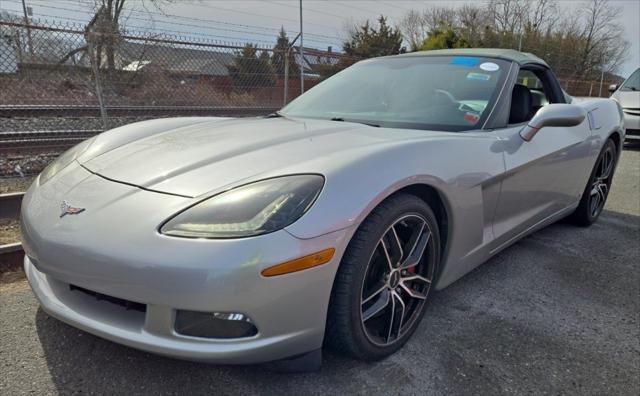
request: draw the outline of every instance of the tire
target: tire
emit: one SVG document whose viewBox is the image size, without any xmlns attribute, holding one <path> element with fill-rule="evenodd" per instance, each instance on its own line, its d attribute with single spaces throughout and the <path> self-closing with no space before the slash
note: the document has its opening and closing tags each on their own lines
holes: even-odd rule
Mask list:
<svg viewBox="0 0 640 396">
<path fill-rule="evenodd" d="M 618 158 L 616 145 L 613 140 L 608 139 L 604 145 L 597 159 L 581 198 L 579 205 L 573 213 L 569 216 L 570 221 L 576 225 L 586 227 L 594 223 L 599 217 L 606 202 L 613 177 L 616 164 Z"/>
<path fill-rule="evenodd" d="M 336 275 L 330 300 L 324 344 L 337 351 L 362 360 L 376 360 L 386 357 L 401 348 L 411 336 L 423 317 L 427 300 L 440 258 L 440 239 L 436 217 L 431 209 L 424 201 L 413 195 L 400 193 L 390 197 L 373 210 L 356 231 L 345 252 Z M 387 305 L 373 314 L 386 301 Z M 424 246 L 423 253 L 418 259 L 419 252 Z"/>
</svg>

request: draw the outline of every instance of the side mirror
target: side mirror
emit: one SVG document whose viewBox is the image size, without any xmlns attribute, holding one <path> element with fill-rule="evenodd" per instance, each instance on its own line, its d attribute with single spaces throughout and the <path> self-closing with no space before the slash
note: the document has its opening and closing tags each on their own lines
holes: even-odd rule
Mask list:
<svg viewBox="0 0 640 396">
<path fill-rule="evenodd" d="M 610 86 L 609 84 L 608 90 L 610 93 L 614 93 L 618 88 L 619 87 L 615 84 L 611 84 Z"/>
<path fill-rule="evenodd" d="M 550 104 L 540 109 L 529 122 L 520 132 L 522 139 L 529 142 L 542 127 L 569 127 L 576 126 L 582 123 L 587 116 L 587 112 L 580 106 L 572 104 Z"/>
</svg>

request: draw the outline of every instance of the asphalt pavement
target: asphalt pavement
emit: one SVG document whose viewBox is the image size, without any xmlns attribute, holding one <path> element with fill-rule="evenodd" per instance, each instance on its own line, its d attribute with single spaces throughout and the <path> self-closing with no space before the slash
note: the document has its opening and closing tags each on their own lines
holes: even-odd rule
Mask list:
<svg viewBox="0 0 640 396">
<path fill-rule="evenodd" d="M 640 148 L 624 150 L 605 212 L 596 224 L 589 228 L 579 228 L 563 223 L 552 225 L 515 244 L 446 289 L 432 295 L 425 318 L 409 343 L 398 353 L 381 362 L 364 363 L 326 352 L 320 372 L 300 374 L 278 374 L 259 366 L 218 366 L 180 361 L 148 354 L 109 342 L 75 329 L 50 317 L 41 310 L 24 281 L 0 288 L 0 395 L 74 393 L 97 394 L 322 394 L 507 394 L 542 393 L 557 394 L 640 395 Z"/>
</svg>

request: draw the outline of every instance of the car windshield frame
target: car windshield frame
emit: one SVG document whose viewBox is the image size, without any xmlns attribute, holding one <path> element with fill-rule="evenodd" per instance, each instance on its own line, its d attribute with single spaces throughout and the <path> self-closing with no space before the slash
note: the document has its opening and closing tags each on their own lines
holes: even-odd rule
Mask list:
<svg viewBox="0 0 640 396">
<path fill-rule="evenodd" d="M 465 132 L 482 130 L 487 120 L 492 114 L 501 94 L 505 89 L 513 62 L 508 60 L 489 57 L 468 55 L 460 56 L 401 56 L 374 58 L 359 62 L 318 84 L 291 102 L 278 112 L 279 115 L 291 118 L 328 120 L 360 123 L 376 127 L 428 130 L 451 132 Z M 319 97 L 317 92 L 327 86 L 332 84 L 332 80 L 338 76 L 356 72 L 362 67 L 375 66 L 385 62 L 390 66 L 389 70 L 402 69 L 390 62 L 405 62 L 410 66 L 417 65 L 421 62 L 453 68 L 452 70 L 463 69 L 467 75 L 467 80 L 472 80 L 468 74 L 481 74 L 495 76 L 495 84 L 486 104 L 477 116 L 473 124 L 447 124 L 427 122 L 418 122 L 400 119 L 371 119 L 339 114 L 328 113 L 321 115 L 300 111 L 307 102 L 313 103 L 314 98 L 308 100 L 309 96 L 315 94 L 317 101 Z M 461 98 L 457 104 L 464 104 L 471 101 Z M 349 95 L 346 91 L 343 95 Z"/>
<path fill-rule="evenodd" d="M 638 68 L 626 79 L 620 87 L 620 91 L 640 92 L 640 68 Z M 636 84 L 631 87 L 628 87 L 628 84 L 632 82 Z M 636 80 L 634 81 L 631 80 Z"/>
</svg>

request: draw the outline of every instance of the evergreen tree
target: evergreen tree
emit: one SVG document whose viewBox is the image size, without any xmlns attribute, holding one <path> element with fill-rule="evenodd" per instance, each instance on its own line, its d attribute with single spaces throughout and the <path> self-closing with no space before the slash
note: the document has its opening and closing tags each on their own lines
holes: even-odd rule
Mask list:
<svg viewBox="0 0 640 396">
<path fill-rule="evenodd" d="M 275 45 L 273 54 L 271 58 L 271 63 L 276 74 L 280 77 L 284 77 L 285 71 L 285 62 L 287 55 L 289 62 L 289 76 L 296 76 L 299 72 L 299 68 L 293 55 L 293 49 L 289 53 L 290 42 L 283 27 L 282 27 L 278 36 L 276 45 Z"/>
<path fill-rule="evenodd" d="M 327 62 L 321 63 L 316 66 L 317 71 L 321 77 L 326 78 L 338 72 L 360 60 L 368 58 L 397 54 L 407 51 L 402 45 L 402 35 L 399 29 L 387 25 L 387 18 L 381 15 L 378 19 L 378 28 L 371 27 L 369 21 L 350 32 L 350 38 L 342 44 L 345 55 L 342 55 L 337 63 Z"/>
<path fill-rule="evenodd" d="M 399 29 L 391 27 L 387 24 L 387 19 L 383 16 L 378 17 L 378 29 L 371 27 L 369 21 L 352 32 L 350 39 L 343 44 L 344 52 L 350 56 L 360 58 L 367 58 L 398 54 L 405 51 L 402 45 L 402 35 Z"/>
<path fill-rule="evenodd" d="M 274 86 L 276 81 L 275 74 L 271 62 L 271 57 L 267 51 L 263 51 L 258 55 L 258 46 L 248 42 L 236 55 L 232 64 L 227 66 L 230 76 L 232 77 L 234 86 L 239 89 L 247 91 L 253 88 Z"/>
<path fill-rule="evenodd" d="M 418 50 L 433 50 L 440 49 L 463 48 L 470 48 L 469 44 L 463 35 L 451 26 L 440 26 L 430 30 L 427 36 L 418 48 Z"/>
</svg>

